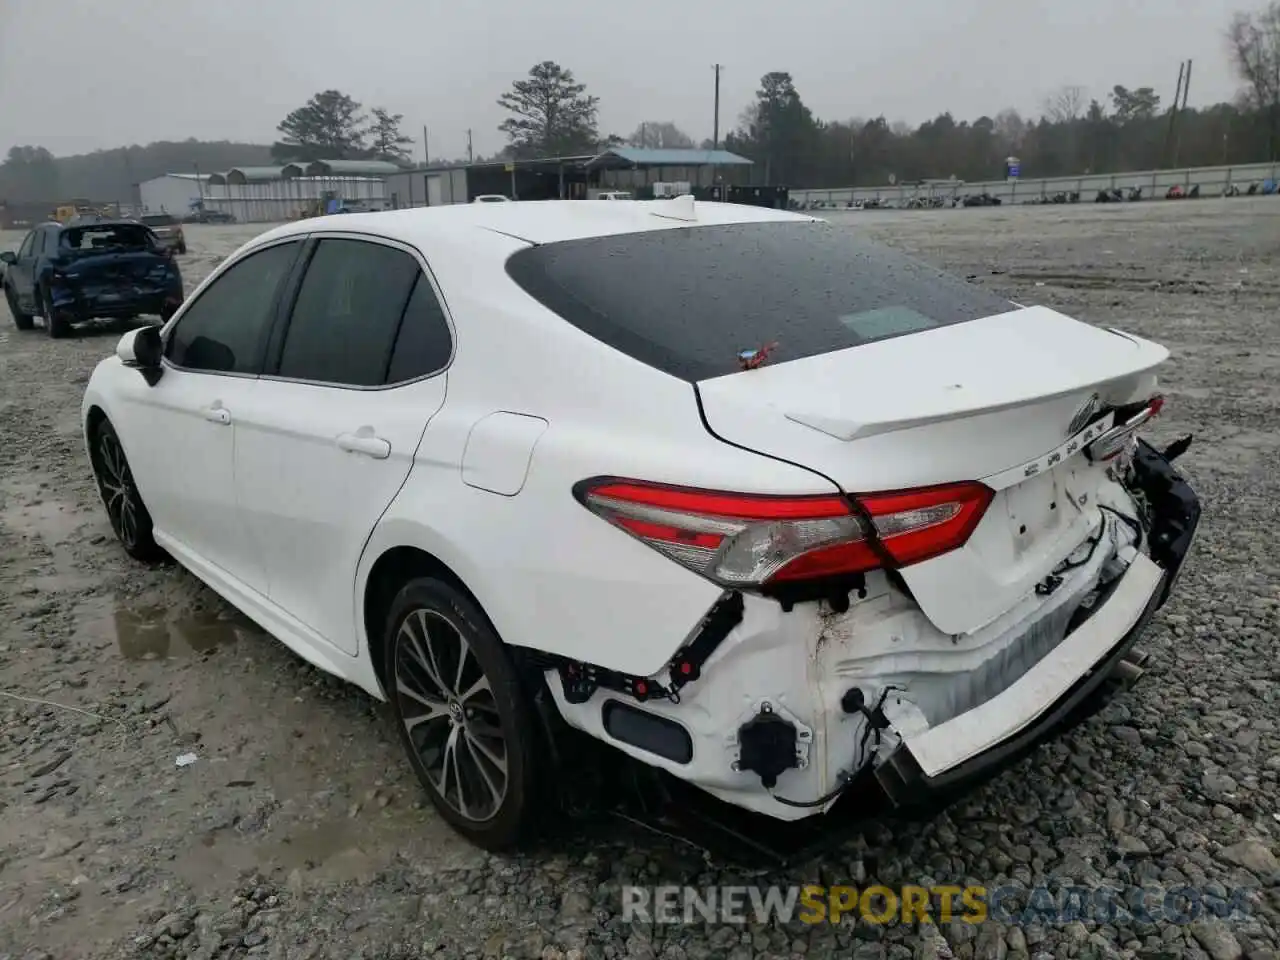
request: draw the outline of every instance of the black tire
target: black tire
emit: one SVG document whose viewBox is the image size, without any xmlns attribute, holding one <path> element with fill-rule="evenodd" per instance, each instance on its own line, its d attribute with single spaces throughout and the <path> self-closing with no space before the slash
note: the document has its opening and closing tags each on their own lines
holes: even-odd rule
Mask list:
<svg viewBox="0 0 1280 960">
<path fill-rule="evenodd" d="M 154 540 L 152 519 L 139 493 L 118 435 L 109 421 L 104 418 L 92 432 L 90 440 L 91 459 L 97 485 L 113 531 L 129 556 L 142 562 L 153 563 L 163 559 L 164 553 Z"/>
<path fill-rule="evenodd" d="M 177 253 L 180 255 L 186 255 L 188 249 L 184 243 L 177 246 Z"/>
<path fill-rule="evenodd" d="M 7 304 L 16 328 L 20 331 L 27 331 L 34 328 L 34 320 L 32 315 L 22 311 L 12 290 L 9 286 L 5 285 L 4 290 Z"/>
<path fill-rule="evenodd" d="M 53 306 L 52 299 L 46 290 L 41 288 L 40 293 L 46 330 L 49 337 L 57 339 L 66 337 L 70 331 L 70 325 L 64 315 L 57 314 Z"/>
<path fill-rule="evenodd" d="M 406 584 L 392 602 L 385 625 L 383 651 L 387 692 L 403 746 L 434 807 L 456 831 L 484 850 L 497 851 L 511 848 L 530 835 L 540 812 L 541 739 L 531 705 L 507 650 L 475 603 L 454 586 L 432 578 L 417 578 Z"/>
</svg>

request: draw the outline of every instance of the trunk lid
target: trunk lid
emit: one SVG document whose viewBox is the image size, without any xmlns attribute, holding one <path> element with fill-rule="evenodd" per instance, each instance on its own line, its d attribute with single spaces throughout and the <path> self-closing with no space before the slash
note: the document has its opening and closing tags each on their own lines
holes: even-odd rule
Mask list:
<svg viewBox="0 0 1280 960">
<path fill-rule="evenodd" d="M 996 496 L 967 546 L 939 557 L 900 570 L 925 615 L 947 633 L 964 633 L 981 627 L 1011 608 L 1092 532 L 1099 519 L 1095 504 L 1106 470 L 1076 455 L 1093 410 L 1147 396 L 1155 389 L 1152 370 L 1168 357 L 1167 349 L 1146 340 L 1081 323 L 1043 306 L 1027 308 L 699 381 L 697 387 L 708 429 L 725 441 L 817 470 L 849 493 L 868 493 L 979 479 L 996 490 Z"/>
</svg>

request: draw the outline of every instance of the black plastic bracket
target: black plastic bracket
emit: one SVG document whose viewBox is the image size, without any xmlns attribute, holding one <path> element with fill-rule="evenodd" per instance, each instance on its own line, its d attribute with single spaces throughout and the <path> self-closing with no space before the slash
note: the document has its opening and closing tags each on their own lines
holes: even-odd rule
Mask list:
<svg viewBox="0 0 1280 960">
<path fill-rule="evenodd" d="M 672 687 L 677 691 L 700 677 L 702 667 L 718 647 L 743 619 L 745 604 L 741 593 L 727 593 L 711 608 L 697 636 L 688 644 L 677 651 L 669 663 Z"/>
</svg>

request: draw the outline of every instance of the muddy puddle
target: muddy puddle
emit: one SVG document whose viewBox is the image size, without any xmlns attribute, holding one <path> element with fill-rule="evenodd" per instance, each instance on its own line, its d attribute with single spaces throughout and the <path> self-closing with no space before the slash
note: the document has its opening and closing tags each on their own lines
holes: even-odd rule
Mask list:
<svg viewBox="0 0 1280 960">
<path fill-rule="evenodd" d="M 129 661 L 160 660 L 201 656 L 232 645 L 249 636 L 260 635 L 261 631 L 239 614 L 210 612 L 197 614 L 175 615 L 160 607 L 132 607 L 104 598 L 84 603 L 75 611 L 78 629 L 102 649 L 112 645 L 121 657 Z"/>
</svg>

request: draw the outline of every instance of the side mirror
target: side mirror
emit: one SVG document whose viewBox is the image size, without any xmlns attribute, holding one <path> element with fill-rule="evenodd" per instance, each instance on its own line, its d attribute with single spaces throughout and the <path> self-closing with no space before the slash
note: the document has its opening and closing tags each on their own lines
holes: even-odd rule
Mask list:
<svg viewBox="0 0 1280 960">
<path fill-rule="evenodd" d="M 158 327 L 147 325 L 128 332 L 120 339 L 115 353 L 125 366 L 137 369 L 142 373 L 148 384 L 153 386 L 159 379 L 163 369 L 162 364 L 163 344 Z"/>
<path fill-rule="evenodd" d="M 17 263 L 17 255 L 12 251 L 4 251 L 0 253 L 0 261 L 5 264 L 12 265 Z"/>
</svg>

